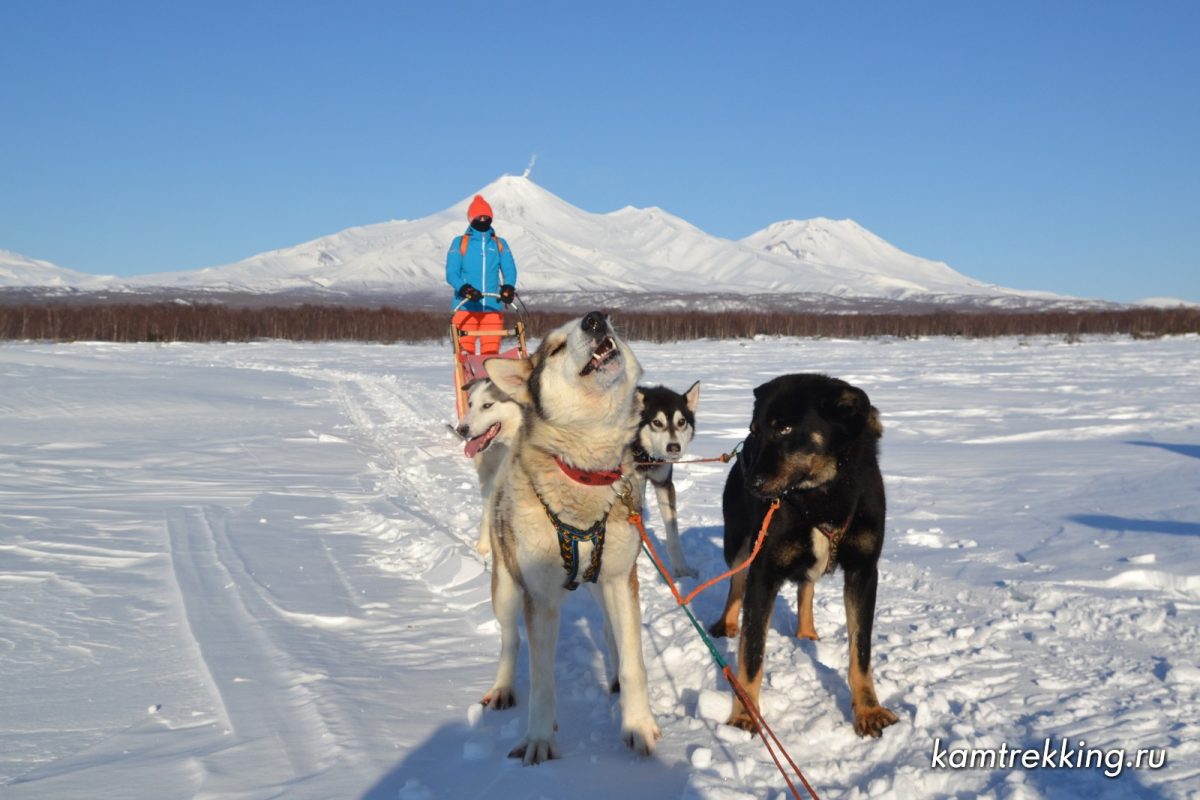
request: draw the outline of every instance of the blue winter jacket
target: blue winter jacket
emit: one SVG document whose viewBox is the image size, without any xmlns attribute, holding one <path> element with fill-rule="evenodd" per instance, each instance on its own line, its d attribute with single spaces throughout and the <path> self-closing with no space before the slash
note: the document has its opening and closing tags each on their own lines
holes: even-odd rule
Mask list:
<svg viewBox="0 0 1200 800">
<path fill-rule="evenodd" d="M 464 284 L 469 284 L 484 293 L 499 293 L 501 286 L 505 284 L 517 285 L 517 272 L 515 262 L 507 242 L 496 236 L 493 229 L 483 232 L 467 227 L 468 245 L 464 256 L 461 249 L 461 237 L 455 237 L 452 241 L 446 258 L 446 280 L 455 292 L 451 307 L 457 306 L 460 300 L 456 293 Z M 486 297 L 479 301 L 463 303 L 459 310 L 476 311 L 501 311 L 504 306 L 497 298 Z"/>
</svg>

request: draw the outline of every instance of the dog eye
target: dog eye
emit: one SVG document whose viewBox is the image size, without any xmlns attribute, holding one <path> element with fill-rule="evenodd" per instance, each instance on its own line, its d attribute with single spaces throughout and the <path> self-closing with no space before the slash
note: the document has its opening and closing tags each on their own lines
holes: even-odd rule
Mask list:
<svg viewBox="0 0 1200 800">
<path fill-rule="evenodd" d="M 685 429 L 688 425 L 687 420 L 680 420 L 678 424 L 676 425 L 677 429 L 681 430 Z"/>
<path fill-rule="evenodd" d="M 557 345 L 553 347 L 549 352 L 549 356 L 553 356 L 561 352 L 565 349 L 567 344 L 565 340 Z"/>
<path fill-rule="evenodd" d="M 651 422 L 652 427 L 657 429 L 661 429 L 664 427 L 664 423 L 660 419 L 656 419 Z"/>
<path fill-rule="evenodd" d="M 484 404 L 483 403 L 482 409 L 486 410 L 487 409 L 491 408 L 494 404 L 493 402 L 488 402 Z"/>
</svg>

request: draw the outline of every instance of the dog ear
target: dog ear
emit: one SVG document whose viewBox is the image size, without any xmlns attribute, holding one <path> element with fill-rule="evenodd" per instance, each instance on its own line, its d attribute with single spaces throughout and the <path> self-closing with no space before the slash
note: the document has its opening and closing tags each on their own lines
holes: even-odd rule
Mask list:
<svg viewBox="0 0 1200 800">
<path fill-rule="evenodd" d="M 686 406 L 691 413 L 695 414 L 698 403 L 700 392 L 700 381 L 696 381 L 688 390 L 685 394 L 686 402 Z"/>
<path fill-rule="evenodd" d="M 529 379 L 533 370 L 532 362 L 528 359 L 497 358 L 487 359 L 484 363 L 484 367 L 489 377 L 498 388 L 519 404 L 526 405 L 531 401 L 531 395 L 529 389 Z"/>
<path fill-rule="evenodd" d="M 867 420 L 867 424 L 870 431 L 878 438 L 882 438 L 883 428 L 882 423 L 880 419 L 878 410 L 873 406 L 871 406 L 868 413 Z"/>
<path fill-rule="evenodd" d="M 760 385 L 753 390 L 754 401 L 751 413 L 751 433 L 754 433 L 754 421 L 758 419 L 759 415 L 760 409 L 768 396 L 767 388 L 770 383 L 765 383 Z"/>
<path fill-rule="evenodd" d="M 847 422 L 865 422 L 868 411 L 872 408 L 869 399 L 864 391 L 854 386 L 845 386 L 833 400 L 831 410 L 835 418 Z"/>
</svg>

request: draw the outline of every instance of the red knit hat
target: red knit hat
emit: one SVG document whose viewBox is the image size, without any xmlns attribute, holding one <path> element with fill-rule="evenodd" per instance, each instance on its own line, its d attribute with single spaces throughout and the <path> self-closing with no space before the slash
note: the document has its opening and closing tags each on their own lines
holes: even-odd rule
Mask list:
<svg viewBox="0 0 1200 800">
<path fill-rule="evenodd" d="M 469 222 L 481 216 L 493 217 L 492 209 L 481 195 L 476 195 L 468 208 L 467 215 Z"/>
</svg>

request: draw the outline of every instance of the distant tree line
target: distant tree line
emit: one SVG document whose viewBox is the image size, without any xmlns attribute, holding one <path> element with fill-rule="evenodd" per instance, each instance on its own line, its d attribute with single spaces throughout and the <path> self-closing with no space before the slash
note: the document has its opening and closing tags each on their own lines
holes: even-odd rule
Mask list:
<svg viewBox="0 0 1200 800">
<path fill-rule="evenodd" d="M 885 313 L 830 314 L 773 312 L 757 313 L 743 311 L 706 314 L 675 312 L 664 314 L 621 314 L 618 321 L 621 329 L 629 338 L 661 342 L 701 338 L 732 339 L 768 335 L 776 335 L 812 338 L 856 338 L 890 336 L 906 338 L 941 336 L 972 338 L 1029 335 L 1127 335 L 1147 338 L 1200 332 L 1200 309 L 1140 309 L 1016 312 L 974 312 L 952 311 L 909 314 Z"/>
<path fill-rule="evenodd" d="M 281 339 L 301 341 L 327 341 L 420 342 L 448 335 L 448 317 L 428 311 L 312 305 L 285 307 L 241 308 L 217 304 L 155 304 L 35 305 L 0 307 L 0 338 L 64 341 L 164 342 L 251 341 L 261 339 Z"/>
<path fill-rule="evenodd" d="M 151 342 L 249 341 L 263 339 L 318 341 L 422 342 L 448 338 L 448 314 L 419 310 L 311 305 L 292 307 L 237 308 L 216 304 L 63 305 L 39 304 L 0 306 L 0 340 Z M 1068 337 L 1099 334 L 1144 337 L 1200 333 L 1200 308 L 1134 308 L 1117 310 L 1049 311 L 1038 312 L 962 311 L 905 314 L 895 313 L 836 314 L 732 311 L 718 312 L 663 311 L 659 312 L 615 311 L 615 322 L 624 337 L 634 340 L 665 342 L 706 338 L 731 339 L 773 336 L 848 338 L 891 336 L 908 338 L 929 336 L 982 337 L 1033 335 L 1062 335 Z M 527 318 L 529 335 L 536 338 L 575 315 L 565 312 L 532 312 Z"/>
</svg>

